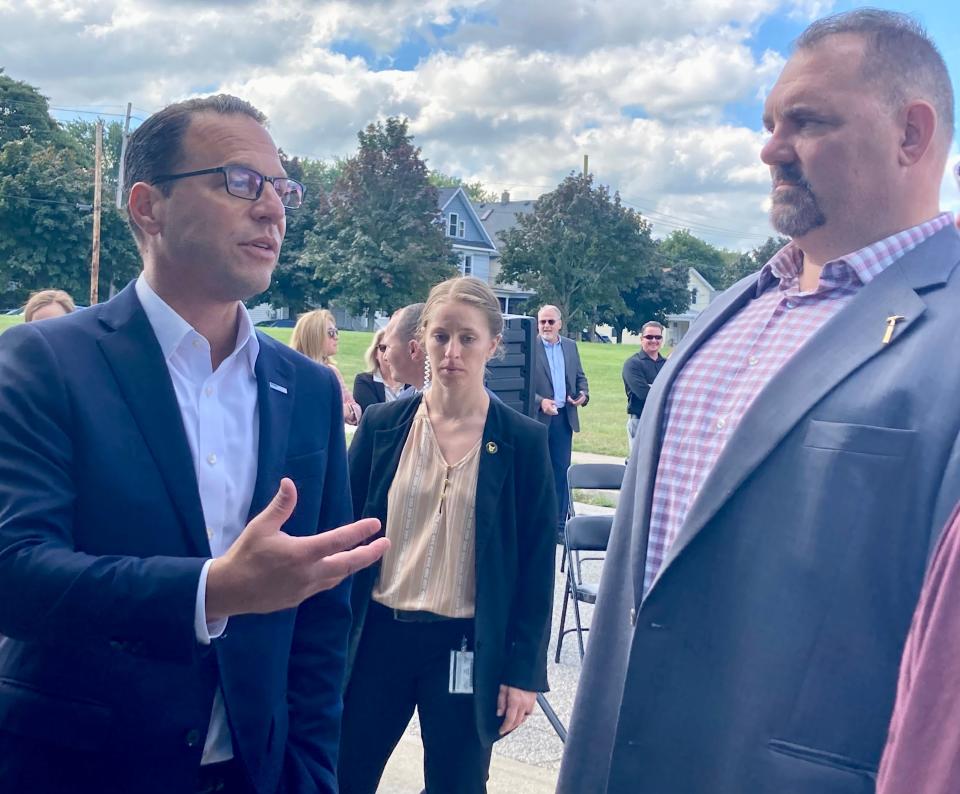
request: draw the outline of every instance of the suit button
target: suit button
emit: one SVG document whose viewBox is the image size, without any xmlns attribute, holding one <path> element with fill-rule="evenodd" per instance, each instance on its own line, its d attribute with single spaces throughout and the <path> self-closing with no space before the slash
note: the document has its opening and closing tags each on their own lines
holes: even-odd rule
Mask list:
<svg viewBox="0 0 960 794">
<path fill-rule="evenodd" d="M 200 740 L 200 731 L 197 729 L 191 729 L 186 733 L 185 738 L 185 742 L 188 747 L 194 747 L 198 745 Z"/>
</svg>

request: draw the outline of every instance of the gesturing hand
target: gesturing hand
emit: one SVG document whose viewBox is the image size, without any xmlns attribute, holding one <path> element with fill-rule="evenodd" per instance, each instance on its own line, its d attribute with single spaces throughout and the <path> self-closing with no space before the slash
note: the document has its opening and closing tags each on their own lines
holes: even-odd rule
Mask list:
<svg viewBox="0 0 960 794">
<path fill-rule="evenodd" d="M 312 536 L 296 537 L 282 532 L 282 527 L 292 514 L 297 502 L 296 487 L 290 479 L 284 478 L 276 495 L 267 507 L 249 523 L 227 552 L 214 560 L 209 569 L 206 590 L 206 618 L 211 621 L 239 614 L 267 613 L 297 606 L 315 593 L 334 587 L 349 575 L 377 561 L 390 546 L 385 538 L 376 539 L 368 545 L 358 545 L 381 528 L 378 519 L 366 519 Z"/>
<path fill-rule="evenodd" d="M 497 702 L 497 715 L 504 718 L 498 733 L 503 736 L 520 726 L 532 712 L 536 701 L 536 693 L 505 685 L 500 685 Z"/>
<path fill-rule="evenodd" d="M 553 400 L 545 397 L 541 402 L 541 410 L 545 415 L 554 416 L 558 415 L 558 410 Z"/>
</svg>

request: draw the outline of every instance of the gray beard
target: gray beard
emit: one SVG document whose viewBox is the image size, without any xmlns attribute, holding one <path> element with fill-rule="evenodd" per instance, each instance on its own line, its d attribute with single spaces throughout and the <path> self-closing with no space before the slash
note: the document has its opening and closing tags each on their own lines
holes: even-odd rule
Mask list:
<svg viewBox="0 0 960 794">
<path fill-rule="evenodd" d="M 826 219 L 812 191 L 806 186 L 797 185 L 773 193 L 770 214 L 771 223 L 778 233 L 791 238 L 800 237 L 825 224 Z"/>
</svg>

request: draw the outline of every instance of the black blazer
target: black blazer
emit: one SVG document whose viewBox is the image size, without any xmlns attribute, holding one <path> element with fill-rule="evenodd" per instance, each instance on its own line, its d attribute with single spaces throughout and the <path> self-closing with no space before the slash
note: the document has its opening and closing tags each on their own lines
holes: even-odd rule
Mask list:
<svg viewBox="0 0 960 794">
<path fill-rule="evenodd" d="M 534 351 L 533 386 L 535 393 L 535 418 L 543 424 L 549 424 L 550 416 L 543 413 L 540 407 L 542 400 L 546 398 L 553 398 L 553 384 L 548 360 L 543 345 L 542 339 L 538 336 L 533 343 Z M 581 391 L 587 396 L 584 406 L 589 402 L 589 385 L 583 370 L 576 342 L 565 337 L 560 337 L 565 369 L 566 395 L 575 399 Z M 577 406 L 567 403 L 563 413 L 573 432 L 579 432 L 580 428 Z"/>
<path fill-rule="evenodd" d="M 501 683 L 530 691 L 547 691 L 546 654 L 552 613 L 556 514 L 557 506 L 544 426 L 491 399 L 483 434 L 476 500 L 475 706 L 479 735 L 488 745 L 496 741 L 502 719 L 496 716 L 496 699 Z M 417 409 L 423 397 L 419 396 L 372 407 L 364 415 L 350 447 L 349 462 L 355 517 L 378 517 L 385 526 L 388 492 Z M 355 574 L 352 599 L 354 619 L 350 647 L 350 660 L 357 647 L 373 587 L 379 573 L 379 564 Z"/>
<path fill-rule="evenodd" d="M 374 380 L 372 372 L 361 372 L 356 375 L 354 380 L 353 391 L 354 398 L 361 407 L 362 411 L 365 412 L 369 406 L 385 402 L 386 398 L 384 383 Z"/>
</svg>

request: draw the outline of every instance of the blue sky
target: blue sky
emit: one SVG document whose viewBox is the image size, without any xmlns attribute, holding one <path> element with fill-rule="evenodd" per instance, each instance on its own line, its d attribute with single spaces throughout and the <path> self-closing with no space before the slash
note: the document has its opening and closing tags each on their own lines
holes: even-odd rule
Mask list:
<svg viewBox="0 0 960 794">
<path fill-rule="evenodd" d="M 771 231 L 765 215 L 770 178 L 757 156 L 764 139 L 760 122 L 762 101 L 788 56 L 790 43 L 817 14 L 854 7 L 854 3 L 823 0 L 662 0 L 656 5 L 617 0 L 263 0 L 0 0 L 0 22 L 6 34 L 0 64 L 11 75 L 40 87 L 61 116 L 121 113 L 129 100 L 138 119 L 169 102 L 194 94 L 227 91 L 248 98 L 269 114 L 275 139 L 288 152 L 321 159 L 348 156 L 356 149 L 356 131 L 388 115 L 405 116 L 430 166 L 518 198 L 535 198 L 580 165 L 588 153 L 593 175 L 651 218 L 657 235 L 683 227 L 728 248 L 745 249 L 760 243 Z M 905 9 L 923 20 L 944 53 L 956 85 L 960 71 L 960 40 L 954 3 L 932 0 Z M 945 175 L 942 196 L 944 207 L 960 211 L 960 192 Z"/>
</svg>

